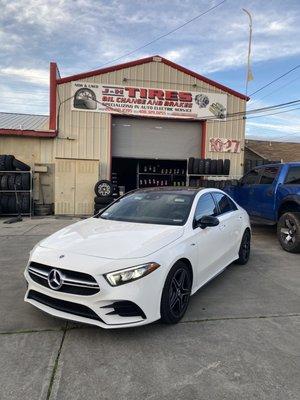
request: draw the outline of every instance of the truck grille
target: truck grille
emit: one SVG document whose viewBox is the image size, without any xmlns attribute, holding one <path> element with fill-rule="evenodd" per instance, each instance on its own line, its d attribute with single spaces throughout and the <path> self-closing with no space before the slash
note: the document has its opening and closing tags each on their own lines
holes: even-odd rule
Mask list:
<svg viewBox="0 0 300 400">
<path fill-rule="evenodd" d="M 55 291 L 73 294 L 86 296 L 95 294 L 99 292 L 100 290 L 99 286 L 96 280 L 90 275 L 85 273 L 74 271 L 57 268 L 50 266 L 34 262 L 31 262 L 28 268 L 28 272 L 32 280 L 41 285 Z M 62 286 L 56 290 L 50 287 L 48 282 L 48 278 L 49 272 L 54 269 L 57 270 L 61 274 L 62 280 Z"/>
</svg>

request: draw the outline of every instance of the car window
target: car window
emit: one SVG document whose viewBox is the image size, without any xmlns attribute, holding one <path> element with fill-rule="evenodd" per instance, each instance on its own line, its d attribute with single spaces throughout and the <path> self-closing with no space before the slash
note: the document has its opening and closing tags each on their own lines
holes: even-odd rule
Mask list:
<svg viewBox="0 0 300 400">
<path fill-rule="evenodd" d="M 254 169 L 247 174 L 241 179 L 241 183 L 244 185 L 258 184 L 260 177 L 259 171 L 258 169 Z"/>
<path fill-rule="evenodd" d="M 218 211 L 215 203 L 210 193 L 206 193 L 201 196 L 198 202 L 195 213 L 195 219 L 199 219 L 204 216 L 216 216 Z"/>
<path fill-rule="evenodd" d="M 226 195 L 222 193 L 218 193 L 216 192 L 212 194 L 215 200 L 218 205 L 219 209 L 219 214 L 223 214 L 229 212 L 237 210 L 237 208 L 233 201 Z"/>
<path fill-rule="evenodd" d="M 293 166 L 295 167 L 290 167 L 287 175 L 285 180 L 285 184 L 290 184 L 299 185 L 300 183 L 300 166 Z"/>
<path fill-rule="evenodd" d="M 268 167 L 265 167 L 260 170 L 261 176 L 261 178 L 259 184 L 272 184 L 277 176 L 279 171 L 279 166 L 272 166 Z"/>
</svg>

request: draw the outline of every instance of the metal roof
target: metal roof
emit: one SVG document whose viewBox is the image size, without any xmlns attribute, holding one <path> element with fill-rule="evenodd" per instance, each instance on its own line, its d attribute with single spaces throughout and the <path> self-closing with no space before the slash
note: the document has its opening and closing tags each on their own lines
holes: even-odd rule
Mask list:
<svg viewBox="0 0 300 400">
<path fill-rule="evenodd" d="M 42 128 L 42 127 L 47 121 L 49 117 L 45 115 L 22 114 L 14 113 L 10 113 L 0 112 L 0 129 L 5 129 L 28 130 L 38 130 Z"/>
</svg>

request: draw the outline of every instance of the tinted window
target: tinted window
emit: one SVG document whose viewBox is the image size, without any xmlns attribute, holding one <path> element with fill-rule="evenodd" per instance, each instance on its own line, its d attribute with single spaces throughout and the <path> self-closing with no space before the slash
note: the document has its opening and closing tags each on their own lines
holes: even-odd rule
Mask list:
<svg viewBox="0 0 300 400">
<path fill-rule="evenodd" d="M 258 170 L 256 169 L 251 171 L 241 179 L 241 183 L 244 184 L 249 185 L 254 184 L 258 184 L 260 176 Z"/>
<path fill-rule="evenodd" d="M 220 193 L 213 193 L 213 196 L 217 203 L 219 207 L 220 213 L 221 214 L 237 210 L 237 208 L 236 206 L 230 198 L 224 194 Z"/>
<path fill-rule="evenodd" d="M 262 169 L 261 170 L 261 178 L 259 183 L 262 184 L 272 184 L 274 181 L 278 173 L 279 169 L 279 167 L 266 167 Z"/>
<path fill-rule="evenodd" d="M 217 210 L 216 205 L 211 195 L 211 194 L 208 193 L 201 196 L 198 202 L 195 213 L 195 219 L 199 219 L 204 216 L 213 216 L 217 215 Z"/>
<path fill-rule="evenodd" d="M 156 224 L 171 225 L 183 225 L 186 221 L 189 215 L 192 203 L 194 198 L 194 194 L 185 194 L 168 192 L 150 191 L 145 192 L 141 191 L 130 194 L 120 199 L 99 215 L 97 216 L 103 219 L 121 221 Z"/>
<path fill-rule="evenodd" d="M 285 181 L 285 184 L 292 184 L 299 185 L 300 183 L 300 167 L 296 166 L 294 167 L 290 167 Z"/>
</svg>

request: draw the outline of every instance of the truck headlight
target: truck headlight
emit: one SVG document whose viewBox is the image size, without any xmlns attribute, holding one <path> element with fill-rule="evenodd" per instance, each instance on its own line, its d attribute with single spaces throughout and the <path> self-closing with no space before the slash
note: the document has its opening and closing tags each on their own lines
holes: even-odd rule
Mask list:
<svg viewBox="0 0 300 400">
<path fill-rule="evenodd" d="M 111 286 L 117 286 L 131 282 L 139 279 L 149 274 L 161 266 L 155 262 L 151 262 L 133 267 L 109 273 L 104 275 L 105 278 Z"/>
</svg>

